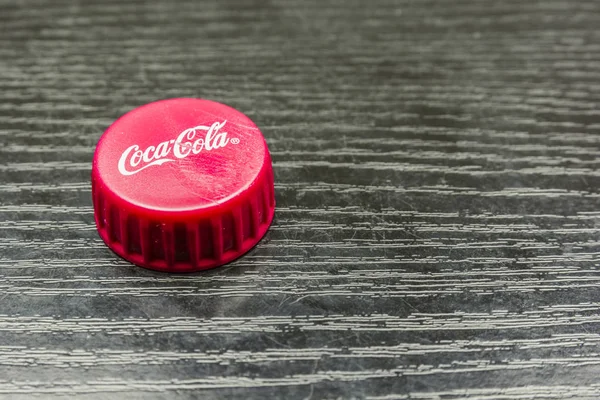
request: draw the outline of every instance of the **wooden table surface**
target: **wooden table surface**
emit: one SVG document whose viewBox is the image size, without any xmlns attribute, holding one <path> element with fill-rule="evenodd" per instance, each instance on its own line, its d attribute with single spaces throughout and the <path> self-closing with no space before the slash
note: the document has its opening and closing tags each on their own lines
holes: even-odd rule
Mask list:
<svg viewBox="0 0 600 400">
<path fill-rule="evenodd" d="M 0 0 L 0 398 L 47 398 L 266 399 L 509 399 L 600 398 L 600 158 L 600 3 L 596 0 L 323 1 L 319 0 L 153 1 Z M 107 249 L 94 229 L 89 177 L 94 146 L 102 133 L 118 116 L 144 103 L 169 97 L 203 97 L 229 104 L 250 116 L 264 132 L 274 157 L 277 209 L 272 230 L 250 254 L 225 268 L 192 275 L 172 275 L 135 268 Z"/>
</svg>

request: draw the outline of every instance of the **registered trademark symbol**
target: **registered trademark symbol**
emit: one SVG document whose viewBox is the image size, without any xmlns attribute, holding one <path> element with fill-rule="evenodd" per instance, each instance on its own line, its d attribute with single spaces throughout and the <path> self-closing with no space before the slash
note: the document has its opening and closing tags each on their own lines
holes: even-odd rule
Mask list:
<svg viewBox="0 0 600 400">
<path fill-rule="evenodd" d="M 232 144 L 236 145 L 240 143 L 240 139 L 238 138 L 232 138 L 231 141 Z"/>
</svg>

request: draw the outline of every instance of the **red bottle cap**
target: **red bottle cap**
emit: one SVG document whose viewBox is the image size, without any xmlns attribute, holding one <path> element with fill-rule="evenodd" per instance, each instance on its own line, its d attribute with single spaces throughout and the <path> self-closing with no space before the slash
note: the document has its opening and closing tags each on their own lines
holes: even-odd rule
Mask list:
<svg viewBox="0 0 600 400">
<path fill-rule="evenodd" d="M 109 127 L 100 139 L 95 152 L 92 171 L 92 191 L 96 225 L 101 237 L 114 252 L 132 263 L 151 269 L 176 272 L 188 272 L 212 268 L 232 261 L 251 249 L 264 236 L 273 218 L 275 204 L 272 165 L 267 145 L 259 129 L 247 116 L 225 105 L 206 100 L 182 98 L 159 101 L 138 108 L 124 115 Z"/>
</svg>

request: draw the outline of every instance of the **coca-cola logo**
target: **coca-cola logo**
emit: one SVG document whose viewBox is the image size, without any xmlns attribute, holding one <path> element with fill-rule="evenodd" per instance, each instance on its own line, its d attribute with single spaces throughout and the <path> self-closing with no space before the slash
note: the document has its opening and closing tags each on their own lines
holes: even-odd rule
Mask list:
<svg viewBox="0 0 600 400">
<path fill-rule="evenodd" d="M 118 163 L 118 169 L 121 174 L 126 176 L 133 175 L 147 168 L 164 164 L 164 163 L 173 162 L 177 159 L 183 159 L 193 154 L 198 154 L 203 151 L 210 151 L 224 147 L 230 143 L 237 144 L 240 142 L 238 138 L 227 138 L 227 132 L 221 130 L 225 125 L 227 121 L 216 122 L 209 126 L 202 125 L 187 129 L 180 133 L 176 139 L 169 140 L 162 142 L 155 146 L 150 146 L 143 150 L 136 144 L 129 147 L 122 153 Z"/>
</svg>

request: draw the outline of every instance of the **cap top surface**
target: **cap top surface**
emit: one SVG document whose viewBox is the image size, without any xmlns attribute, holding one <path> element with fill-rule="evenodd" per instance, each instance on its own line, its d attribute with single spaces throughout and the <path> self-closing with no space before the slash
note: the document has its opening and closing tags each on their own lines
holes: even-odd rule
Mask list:
<svg viewBox="0 0 600 400">
<path fill-rule="evenodd" d="M 149 210 L 164 211 L 176 211 L 197 210 L 219 205 L 243 193 L 258 177 L 268 156 L 268 150 L 262 134 L 253 122 L 242 113 L 225 105 L 206 100 L 185 98 L 159 101 L 138 108 L 124 115 L 109 127 L 97 145 L 94 161 L 94 166 L 99 180 L 109 191 L 129 204 Z"/>
</svg>

